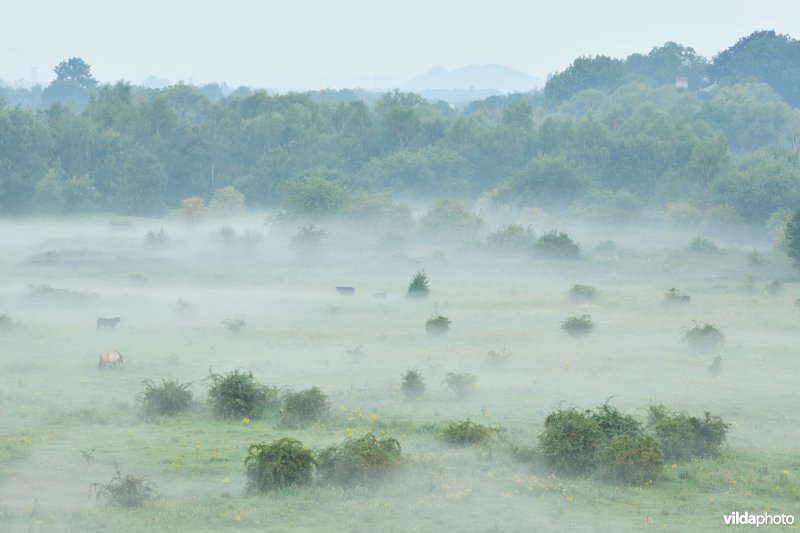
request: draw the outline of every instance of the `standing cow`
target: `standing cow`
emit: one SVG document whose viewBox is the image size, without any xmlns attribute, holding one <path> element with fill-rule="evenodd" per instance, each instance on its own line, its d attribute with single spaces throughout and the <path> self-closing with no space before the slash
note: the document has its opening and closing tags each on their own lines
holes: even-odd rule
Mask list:
<svg viewBox="0 0 800 533">
<path fill-rule="evenodd" d="M 96 324 L 96 329 L 98 330 L 105 329 L 109 329 L 113 330 L 122 319 L 119 317 L 112 318 L 98 318 Z"/>
</svg>

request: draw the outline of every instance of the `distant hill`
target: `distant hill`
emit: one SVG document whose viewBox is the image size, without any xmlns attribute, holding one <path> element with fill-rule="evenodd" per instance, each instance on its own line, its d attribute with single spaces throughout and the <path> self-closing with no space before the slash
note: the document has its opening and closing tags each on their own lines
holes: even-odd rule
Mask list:
<svg viewBox="0 0 800 533">
<path fill-rule="evenodd" d="M 402 88 L 406 90 L 422 93 L 426 91 L 468 90 L 480 91 L 484 96 L 490 92 L 503 93 L 529 91 L 541 87 L 544 83 L 539 79 L 512 68 L 500 65 L 471 65 L 451 70 L 447 70 L 441 67 L 433 69 L 408 81 Z"/>
</svg>

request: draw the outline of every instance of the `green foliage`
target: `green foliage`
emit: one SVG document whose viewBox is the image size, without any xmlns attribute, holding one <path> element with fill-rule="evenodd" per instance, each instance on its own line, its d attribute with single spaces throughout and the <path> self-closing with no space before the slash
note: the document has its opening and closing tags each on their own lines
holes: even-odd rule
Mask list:
<svg viewBox="0 0 800 533">
<path fill-rule="evenodd" d="M 574 284 L 569 291 L 569 296 L 572 301 L 578 303 L 590 303 L 596 301 L 599 295 L 599 291 L 595 287 L 581 284 Z"/>
<path fill-rule="evenodd" d="M 498 187 L 497 198 L 503 201 L 520 205 L 541 207 L 566 206 L 582 196 L 586 188 L 585 180 L 578 169 L 563 155 L 552 156 L 548 155 L 543 155 L 532 159 L 524 169 Z"/>
<path fill-rule="evenodd" d="M 279 424 L 281 427 L 292 428 L 302 427 L 320 420 L 326 416 L 330 407 L 330 402 L 328 396 L 323 393 L 317 386 L 297 392 L 289 392 L 283 396 Z"/>
<path fill-rule="evenodd" d="M 466 210 L 458 200 L 446 199 L 440 201 L 424 214 L 419 220 L 420 231 L 425 235 L 436 239 L 450 241 L 468 239 L 474 237 L 483 225 L 482 219 Z"/>
<path fill-rule="evenodd" d="M 572 475 L 586 475 L 591 473 L 596 466 L 596 457 L 602 446 L 603 432 L 596 420 L 592 417 L 590 411 L 582 412 L 572 408 L 559 410 L 551 413 L 546 417 L 543 432 L 538 436 L 540 449 L 547 462 L 557 473 Z"/>
<path fill-rule="evenodd" d="M 648 428 L 652 431 L 663 447 L 664 457 L 667 461 L 683 461 L 695 458 L 703 458 L 719 455 L 726 440 L 729 425 L 724 422 L 720 417 L 706 412 L 703 418 L 694 417 L 684 413 L 671 412 L 662 405 L 651 405 L 648 409 Z"/>
<path fill-rule="evenodd" d="M 193 224 L 201 221 L 207 215 L 207 209 L 205 205 L 205 201 L 202 198 L 195 196 L 182 200 L 180 209 L 178 211 L 178 216 L 187 223 Z"/>
<path fill-rule="evenodd" d="M 505 366 L 508 362 L 512 354 L 506 350 L 505 345 L 501 351 L 491 350 L 487 352 L 485 361 L 487 365 L 495 369 L 499 369 Z"/>
<path fill-rule="evenodd" d="M 693 239 L 688 248 L 689 252 L 699 254 L 715 254 L 719 252 L 718 247 L 709 239 L 697 236 Z"/>
<path fill-rule="evenodd" d="M 391 472 L 395 470 L 402 464 L 401 453 L 401 447 L 399 441 L 390 437 L 379 439 L 371 433 L 367 433 L 363 437 L 346 439 L 341 445 L 329 447 L 319 454 L 319 473 L 322 481 L 336 485 L 348 487 L 363 485 L 371 486 L 382 480 Z"/>
<path fill-rule="evenodd" d="M 238 212 L 244 209 L 245 201 L 245 195 L 232 186 L 215 189 L 213 197 L 209 203 L 209 210 L 217 214 L 230 214 Z"/>
<path fill-rule="evenodd" d="M 633 485 L 641 485 L 655 481 L 662 475 L 664 466 L 664 455 L 660 443 L 651 435 L 625 433 L 616 436 L 599 452 L 598 459 L 603 476 L 613 481 Z"/>
<path fill-rule="evenodd" d="M 697 352 L 706 352 L 713 351 L 725 343 L 725 336 L 715 325 L 707 323 L 699 323 L 695 321 L 693 327 L 685 331 L 682 341 L 688 344 L 691 349 Z"/>
<path fill-rule="evenodd" d="M 454 393 L 459 400 L 463 400 L 466 399 L 474 393 L 477 378 L 475 375 L 466 373 L 448 373 L 443 383 L 448 388 Z"/>
<path fill-rule="evenodd" d="M 511 224 L 491 233 L 487 237 L 487 246 L 491 251 L 520 253 L 523 252 L 529 252 L 533 250 L 536 243 L 536 238 L 530 227 L 524 227 L 520 225 Z"/>
<path fill-rule="evenodd" d="M 162 226 L 157 230 L 150 230 L 146 232 L 145 237 L 145 243 L 149 246 L 163 246 L 169 242 L 169 237 L 167 233 Z"/>
<path fill-rule="evenodd" d="M 410 369 L 403 374 L 403 381 L 401 387 L 401 389 L 407 400 L 417 400 L 421 398 L 425 392 L 426 388 L 422 374 L 418 370 Z"/>
<path fill-rule="evenodd" d="M 305 448 L 300 441 L 284 437 L 269 444 L 263 443 L 250 445 L 244 462 L 246 466 L 249 491 L 263 493 L 293 485 L 305 486 L 311 484 L 314 467 L 318 464 L 314 453 L 309 449 Z"/>
<path fill-rule="evenodd" d="M 14 321 L 10 315 L 6 313 L 0 313 L 0 332 L 8 332 L 14 329 Z"/>
<path fill-rule="evenodd" d="M 604 403 L 594 411 L 590 412 L 590 417 L 595 421 L 602 432 L 605 439 L 610 440 L 618 436 L 625 435 L 635 435 L 641 433 L 643 429 L 641 423 L 632 416 L 621 412 L 607 403 Z"/>
<path fill-rule="evenodd" d="M 641 214 L 642 203 L 636 195 L 625 190 L 616 191 L 602 190 L 595 190 L 574 202 L 569 209 L 570 216 L 580 220 L 608 224 L 624 224 L 629 223 Z"/>
<path fill-rule="evenodd" d="M 449 331 L 449 328 L 452 321 L 446 317 L 436 314 L 427 320 L 425 324 L 425 328 L 428 333 L 432 335 L 441 335 Z"/>
<path fill-rule="evenodd" d="M 306 178 L 296 179 L 287 183 L 283 192 L 283 207 L 290 215 L 297 216 L 322 217 L 333 215 L 339 213 L 345 204 L 347 196 L 346 189 L 339 184 L 316 174 L 312 174 Z"/>
<path fill-rule="evenodd" d="M 589 315 L 584 315 L 580 316 L 571 316 L 564 320 L 561 325 L 561 329 L 566 333 L 574 337 L 581 337 L 590 334 L 594 328 L 594 323 Z"/>
<path fill-rule="evenodd" d="M 789 218 L 784 229 L 784 234 L 788 256 L 793 260 L 795 267 L 800 268 L 800 209 L 796 209 Z"/>
<path fill-rule="evenodd" d="M 62 186 L 64 201 L 64 211 L 68 213 L 84 213 L 93 212 L 97 210 L 101 195 L 95 186 L 94 180 L 89 176 L 85 174 L 84 175 L 70 178 L 63 182 Z"/>
<path fill-rule="evenodd" d="M 153 484 L 145 479 L 129 474 L 123 476 L 118 467 L 115 475 L 108 483 L 96 483 L 91 485 L 90 490 L 93 490 L 98 499 L 102 498 L 106 499 L 107 503 L 113 506 L 123 508 L 132 508 L 139 507 L 155 499 L 157 495 Z"/>
<path fill-rule="evenodd" d="M 328 234 L 324 230 L 316 228 L 313 224 L 309 225 L 303 225 L 298 228 L 298 233 L 291 238 L 291 245 L 298 253 L 305 254 L 312 254 L 319 253 L 322 249 L 324 240 Z"/>
<path fill-rule="evenodd" d="M 34 190 L 33 202 L 37 212 L 41 214 L 53 215 L 61 213 L 65 205 L 64 188 L 60 169 L 50 169 L 36 184 Z"/>
<path fill-rule="evenodd" d="M 700 223 L 701 219 L 701 211 L 687 201 L 677 201 L 668 204 L 664 209 L 663 218 L 664 222 L 669 226 L 676 227 L 691 227 Z"/>
<path fill-rule="evenodd" d="M 448 424 L 441 434 L 441 438 L 446 442 L 452 445 L 460 446 L 473 445 L 482 445 L 488 443 L 494 431 L 493 429 L 471 420 L 471 418 L 457 422 L 453 421 Z"/>
<path fill-rule="evenodd" d="M 536 257 L 558 259 L 579 259 L 581 256 L 580 248 L 567 233 L 554 230 L 542 235 L 537 241 L 535 247 Z"/>
<path fill-rule="evenodd" d="M 242 319 L 225 319 L 223 322 L 231 333 L 236 334 L 241 333 L 242 329 L 246 327 L 246 321 Z"/>
<path fill-rule="evenodd" d="M 238 369 L 225 375 L 216 374 L 211 371 L 208 379 L 211 383 L 208 393 L 208 401 L 214 415 L 224 418 L 241 418 L 246 417 L 252 419 L 260 418 L 266 411 L 276 409 L 279 404 L 277 390 L 262 384 L 253 377 L 252 372 L 240 372 Z"/>
<path fill-rule="evenodd" d="M 143 389 L 139 394 L 137 398 L 142 405 L 145 414 L 152 415 L 176 415 L 189 409 L 192 401 L 191 383 L 181 383 L 176 380 L 162 378 L 162 383 L 158 386 L 151 380 L 143 380 L 142 385 Z"/>
<path fill-rule="evenodd" d="M 426 298 L 430 291 L 427 275 L 422 271 L 417 271 L 414 275 L 407 291 L 407 296 L 414 298 Z"/>
</svg>

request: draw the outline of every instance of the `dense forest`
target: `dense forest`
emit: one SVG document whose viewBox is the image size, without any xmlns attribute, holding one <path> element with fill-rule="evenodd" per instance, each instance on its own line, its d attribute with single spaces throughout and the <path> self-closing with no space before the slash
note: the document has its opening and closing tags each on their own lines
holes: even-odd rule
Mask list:
<svg viewBox="0 0 800 533">
<path fill-rule="evenodd" d="M 158 90 L 123 82 L 99 85 L 84 60 L 74 57 L 56 66 L 57 79 L 45 89 L 0 89 L 0 215 L 106 212 L 152 216 L 179 207 L 186 198 L 211 205 L 281 206 L 288 212 L 314 215 L 381 216 L 402 211 L 404 202 L 448 198 L 571 213 L 591 221 L 624 222 L 644 211 L 679 219 L 760 225 L 800 203 L 800 111 L 800 41 L 767 31 L 753 33 L 709 60 L 674 42 L 620 60 L 602 56 L 577 58 L 567 69 L 550 77 L 542 91 L 491 98 L 454 109 L 446 103 L 428 101 L 415 94 L 396 91 L 380 94 L 349 90 L 278 94 L 244 88 L 228 91 L 221 85 L 198 87 L 180 84 Z"/>
</svg>

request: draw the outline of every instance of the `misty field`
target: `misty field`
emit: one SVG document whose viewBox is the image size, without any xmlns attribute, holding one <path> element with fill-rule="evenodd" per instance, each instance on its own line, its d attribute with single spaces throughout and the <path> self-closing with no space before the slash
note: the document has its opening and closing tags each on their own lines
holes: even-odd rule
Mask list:
<svg viewBox="0 0 800 533">
<path fill-rule="evenodd" d="M 800 393 L 797 380 L 800 286 L 788 259 L 765 243 L 716 239 L 716 253 L 691 251 L 693 233 L 668 233 L 661 229 L 600 232 L 570 227 L 583 252 L 582 260 L 534 259 L 530 255 L 493 252 L 480 243 L 443 246 L 343 225 L 324 226 L 325 238 L 299 240 L 297 224 L 265 224 L 263 215 L 189 225 L 173 220 L 97 217 L 0 223 L 0 328 L 0 530 L 9 531 L 217 531 L 223 529 L 385 531 L 681 531 L 725 529 L 721 517 L 733 511 L 796 513 L 800 510 Z M 598 478 L 554 474 L 536 446 L 547 415 L 560 408 L 594 409 L 606 402 L 646 423 L 648 406 L 657 404 L 698 416 L 709 410 L 729 424 L 727 443 L 718 457 L 666 463 L 660 478 L 637 487 Z M 318 481 L 259 494 L 249 490 L 244 461 L 250 445 L 292 436 L 315 453 L 367 433 L 399 440 L 403 464 L 374 484 L 346 487 Z M 330 411 L 309 425 L 284 425 L 277 409 L 255 417 L 217 418 L 206 401 L 212 375 L 236 371 L 248 372 L 282 396 L 316 386 L 330 399 Z M 173 417 L 146 414 L 142 404 L 143 381 L 159 386 L 163 379 L 192 384 L 190 409 Z M 98 490 L 120 471 L 150 483 L 155 497 L 138 507 L 111 506 Z M 441 437 L 449 423 L 469 419 L 491 429 L 487 441 L 456 447 Z M 724 343 L 694 351 L 685 332 L 708 323 L 724 334 Z M 408 283 L 422 270 L 431 288 L 427 298 L 407 298 Z M 591 317 L 592 331 L 574 337 L 561 327 L 569 317 Z M 401 387 L 406 371 L 415 369 L 425 384 L 423 393 L 406 394 Z M 121 368 L 98 370 L 99 353 L 118 350 L 125 358 Z M 475 375 L 474 390 L 457 391 L 450 375 Z M 431 335 L 425 321 L 446 316 L 450 329 Z M 122 318 L 116 328 L 96 328 L 98 318 Z M 672 287 L 691 301 L 669 302 Z M 342 294 L 336 287 L 354 287 L 354 295 Z"/>
</svg>

